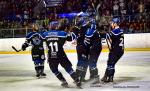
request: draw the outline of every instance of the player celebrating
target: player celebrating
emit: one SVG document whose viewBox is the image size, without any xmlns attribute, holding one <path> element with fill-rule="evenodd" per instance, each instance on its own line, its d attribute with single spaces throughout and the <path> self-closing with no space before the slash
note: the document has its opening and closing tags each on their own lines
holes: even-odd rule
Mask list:
<svg viewBox="0 0 150 91">
<path fill-rule="evenodd" d="M 78 59 L 76 71 L 78 75 L 78 76 L 80 79 L 80 83 L 84 81 L 85 81 L 85 77 L 88 65 L 88 54 L 87 54 L 89 50 L 87 50 L 87 47 L 84 42 L 86 32 L 89 27 L 88 25 L 89 23 L 87 21 L 86 17 L 83 16 L 83 17 L 80 15 L 78 15 L 77 20 L 76 18 L 77 23 L 75 27 L 73 29 L 72 34 L 74 35 L 77 42 L 76 51 L 77 49 L 77 57 Z"/>
<path fill-rule="evenodd" d="M 71 62 L 69 60 L 66 55 L 64 51 L 63 46 L 66 41 L 71 41 L 72 39 L 73 38 L 69 35 L 68 34 L 67 32 L 60 30 L 58 30 L 59 23 L 58 21 L 54 21 L 50 23 L 50 30 L 44 33 L 44 37 L 48 48 L 48 58 L 49 66 L 51 70 L 55 75 L 62 83 L 61 85 L 64 87 L 68 87 L 68 84 L 66 80 L 63 76 L 61 72 L 58 69 L 58 65 L 60 64 L 70 75 L 76 83 L 77 86 L 80 86 L 80 84 L 78 84 L 78 80 L 79 81 L 76 74 L 73 69 L 72 66 Z"/>
<path fill-rule="evenodd" d="M 32 56 L 32 60 L 34 61 L 36 73 L 36 77 L 38 77 L 38 78 L 42 76 L 46 76 L 46 74 L 44 72 L 44 63 L 45 57 L 43 45 L 43 41 L 44 41 L 41 33 L 37 31 L 39 30 L 39 28 L 37 24 L 33 24 L 32 27 L 33 32 L 31 32 L 28 34 L 27 34 L 25 43 L 22 45 L 22 49 L 23 51 L 26 50 L 27 47 L 31 45 L 32 45 L 32 50 L 31 52 Z"/>
<path fill-rule="evenodd" d="M 93 79 L 94 80 L 93 83 L 98 83 L 100 82 L 99 79 L 98 71 L 97 66 L 97 61 L 102 49 L 101 38 L 96 28 L 96 22 L 94 18 L 91 18 L 90 21 L 90 26 L 91 26 L 87 31 L 85 35 L 85 39 L 84 42 L 87 47 L 87 50 L 89 50 L 88 53 L 88 64 L 90 72 L 90 79 Z"/>
<path fill-rule="evenodd" d="M 77 20 L 77 25 L 74 29 L 73 33 L 76 37 L 77 42 L 76 51 L 77 49 L 78 60 L 77 67 L 76 71 L 80 79 L 80 82 L 85 82 L 86 80 L 85 81 L 85 77 L 87 70 L 88 66 L 89 66 L 90 72 L 90 79 L 94 79 L 93 83 L 95 83 L 99 82 L 99 78 L 97 66 L 97 61 L 100 54 L 102 48 L 101 47 L 101 39 L 96 29 L 96 22 L 94 18 L 94 15 L 90 15 L 85 13 L 78 13 L 82 15 L 78 15 Z"/>
<path fill-rule="evenodd" d="M 124 36 L 122 28 L 121 30 L 119 26 L 120 21 L 119 18 L 113 18 L 111 22 L 111 26 L 113 30 L 109 33 L 106 34 L 106 40 L 109 41 L 110 45 L 109 46 L 110 51 L 109 54 L 108 58 L 109 57 L 107 62 L 107 66 L 104 77 L 102 79 L 103 82 L 113 82 L 113 80 L 115 72 L 115 65 L 120 58 L 121 58 L 124 53 Z"/>
</svg>

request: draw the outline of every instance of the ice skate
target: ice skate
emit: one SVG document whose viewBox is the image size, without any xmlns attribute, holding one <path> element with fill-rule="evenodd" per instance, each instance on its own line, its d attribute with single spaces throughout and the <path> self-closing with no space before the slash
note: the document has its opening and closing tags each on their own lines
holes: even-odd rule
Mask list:
<svg viewBox="0 0 150 91">
<path fill-rule="evenodd" d="M 65 81 L 64 80 L 61 84 L 62 87 L 68 88 L 68 83 Z"/>
</svg>

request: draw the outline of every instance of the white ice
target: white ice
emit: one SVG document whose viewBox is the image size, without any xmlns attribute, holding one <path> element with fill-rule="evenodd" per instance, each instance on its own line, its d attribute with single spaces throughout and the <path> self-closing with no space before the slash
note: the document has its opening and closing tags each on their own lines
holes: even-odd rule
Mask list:
<svg viewBox="0 0 150 91">
<path fill-rule="evenodd" d="M 77 91 L 82 89 L 77 89 L 70 76 L 60 67 L 59 68 L 67 80 L 71 88 L 64 88 L 60 86 L 60 82 L 59 81 L 52 73 L 49 68 L 48 64 L 45 61 L 45 71 L 47 75 L 47 77 L 42 79 L 36 79 L 35 74 L 33 61 L 32 63 L 31 59 L 31 55 L 29 54 L 1 54 L 0 57 L 0 91 L 72 91 Z M 100 87 L 91 87 L 87 86 L 81 91 L 143 91 L 150 91 L 150 51 L 146 51 L 148 52 L 126 52 L 122 58 L 119 61 L 116 66 L 116 71 L 115 78 L 114 80 L 116 84 L 112 85 L 108 85 Z M 101 79 L 104 74 L 105 68 L 106 70 L 106 65 L 108 53 L 107 52 L 103 52 L 100 56 L 98 62 L 98 66 L 100 77 Z M 76 53 L 67 53 L 67 55 L 71 61 L 73 65 L 74 70 L 76 67 L 77 60 Z M 88 80 L 89 75 L 89 71 L 86 77 Z"/>
</svg>

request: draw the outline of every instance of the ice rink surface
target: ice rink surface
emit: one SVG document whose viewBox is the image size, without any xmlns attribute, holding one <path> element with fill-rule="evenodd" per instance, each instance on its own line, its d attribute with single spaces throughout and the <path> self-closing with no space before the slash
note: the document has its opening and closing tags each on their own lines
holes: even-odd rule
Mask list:
<svg viewBox="0 0 150 91">
<path fill-rule="evenodd" d="M 80 89 L 76 88 L 75 84 L 73 84 L 73 81 L 69 75 L 60 67 L 59 68 L 62 73 L 63 73 L 69 84 L 70 88 L 64 88 L 60 86 L 60 82 L 58 80 L 52 73 L 49 69 L 47 62 L 45 62 L 45 71 L 48 77 L 40 79 L 36 79 L 35 74 L 33 61 L 32 63 L 31 59 L 31 55 L 29 54 L 0 54 L 0 91 L 76 91 L 80 90 L 85 91 L 150 91 L 150 51 L 144 52 L 145 51 L 138 52 L 125 52 L 124 56 L 120 59 L 116 66 L 116 70 L 115 79 L 114 78 L 115 84 L 113 85 L 104 85 L 101 87 L 95 87 L 85 86 L 84 89 Z M 100 77 L 101 79 L 103 75 L 106 68 L 106 65 L 108 53 L 107 52 L 103 52 L 100 56 L 98 62 L 98 66 Z M 76 54 L 77 53 L 67 53 L 67 55 L 71 61 L 73 65 L 74 70 L 75 69 L 77 61 Z M 87 79 L 89 76 L 89 71 L 86 77 Z"/>
</svg>

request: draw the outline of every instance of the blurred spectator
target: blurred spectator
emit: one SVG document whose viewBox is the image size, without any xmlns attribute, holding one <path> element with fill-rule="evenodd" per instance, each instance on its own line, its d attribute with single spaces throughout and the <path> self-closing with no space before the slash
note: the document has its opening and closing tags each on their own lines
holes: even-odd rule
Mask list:
<svg viewBox="0 0 150 91">
<path fill-rule="evenodd" d="M 125 1 L 123 0 L 119 0 L 119 3 L 121 15 L 126 15 L 126 10 Z"/>
<path fill-rule="evenodd" d="M 139 6 L 138 4 L 139 13 L 142 14 L 143 14 L 144 10 L 144 4 L 141 0 Z"/>
<path fill-rule="evenodd" d="M 114 16 L 118 16 L 120 12 L 119 11 L 120 8 L 118 4 L 118 0 L 116 0 L 114 1 L 113 10 L 113 14 Z"/>
<path fill-rule="evenodd" d="M 28 26 L 31 23 L 36 20 L 36 22 L 40 23 L 42 25 L 47 26 L 44 24 L 48 24 L 48 22 L 54 20 L 58 20 L 59 18 L 57 15 L 57 14 L 74 12 L 87 11 L 89 12 L 90 11 L 96 10 L 97 12 L 96 20 L 97 19 L 101 20 L 97 22 L 100 24 L 98 25 L 105 25 L 107 26 L 111 17 L 119 16 L 120 17 L 123 24 L 121 25 L 126 26 L 128 22 L 130 26 L 129 25 L 130 31 L 135 30 L 133 29 L 138 30 L 133 32 L 141 31 L 143 28 L 141 28 L 143 25 L 147 27 L 145 28 L 149 28 L 150 24 L 147 22 L 150 22 L 150 1 L 148 0 L 61 0 L 64 2 L 62 3 L 57 4 L 58 6 L 53 7 L 49 7 L 45 8 L 46 4 L 45 6 L 44 0 L 0 0 L 0 28 L 15 28 Z M 140 27 L 135 27 L 136 26 L 140 26 Z M 52 0 L 48 0 L 51 1 L 53 1 Z M 46 13 L 45 11 L 46 9 Z M 145 23 L 146 21 L 146 25 Z"/>
<path fill-rule="evenodd" d="M 133 14 L 134 10 L 134 1 L 132 0 L 130 0 L 127 5 L 128 5 L 128 9 L 127 7 L 128 11 L 128 14 L 131 15 Z"/>
</svg>

